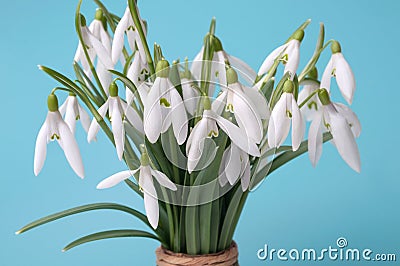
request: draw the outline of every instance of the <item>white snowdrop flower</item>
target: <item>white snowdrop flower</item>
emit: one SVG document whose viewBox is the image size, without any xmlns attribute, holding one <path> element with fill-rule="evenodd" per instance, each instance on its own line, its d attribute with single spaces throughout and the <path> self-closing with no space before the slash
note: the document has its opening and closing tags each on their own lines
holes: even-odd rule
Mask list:
<svg viewBox="0 0 400 266">
<path fill-rule="evenodd" d="M 198 103 L 200 95 L 199 91 L 195 88 L 193 82 L 190 77 L 190 73 L 187 71 L 182 74 L 181 79 L 182 94 L 185 107 L 189 114 L 194 115 L 198 106 Z"/>
<path fill-rule="evenodd" d="M 260 77 L 265 74 L 269 72 L 274 63 L 275 59 L 281 60 L 285 66 L 284 73 L 290 72 L 292 80 L 298 68 L 300 57 L 300 44 L 304 37 L 304 30 L 297 30 L 292 36 L 288 42 L 280 46 L 271 52 L 266 58 L 259 69 L 258 74 Z"/>
<path fill-rule="evenodd" d="M 309 137 L 308 145 L 309 157 L 314 167 L 319 160 L 322 154 L 323 134 L 324 131 L 329 131 L 333 137 L 332 142 L 345 162 L 353 169 L 359 173 L 361 170 L 361 165 L 359 151 L 355 139 L 361 134 L 361 125 L 356 115 L 346 105 L 331 102 L 330 100 L 328 90 L 322 89 L 318 94 L 320 100 L 322 104 L 322 108 L 319 109 L 312 122 L 309 131 Z"/>
<path fill-rule="evenodd" d="M 83 127 L 86 133 L 88 132 L 90 124 L 90 119 L 89 115 L 84 108 L 80 105 L 78 100 L 75 94 L 71 93 L 70 94 L 65 101 L 59 108 L 60 113 L 64 118 L 72 133 L 75 134 L 76 128 L 76 120 L 80 120 Z"/>
<path fill-rule="evenodd" d="M 86 25 L 86 19 L 81 15 L 81 29 L 82 37 L 85 46 L 89 55 L 90 62 L 94 62 L 97 57 L 101 64 L 97 66 L 101 65 L 106 69 L 113 69 L 114 65 L 111 59 L 110 52 L 92 33 Z M 80 42 L 76 51 L 74 59 L 75 62 L 81 62 L 84 71 L 87 76 L 91 78 L 91 71 L 89 63 L 85 55 L 81 42 Z M 104 71 L 99 71 L 100 73 L 104 73 Z"/>
<path fill-rule="evenodd" d="M 219 181 L 221 186 L 225 186 L 228 181 L 230 185 L 234 185 L 239 178 L 241 179 L 241 186 L 243 191 L 246 191 L 248 189 L 250 182 L 250 164 L 249 155 L 234 144 L 231 144 L 224 152 L 221 163 L 219 171 Z"/>
<path fill-rule="evenodd" d="M 228 87 L 222 87 L 222 92 L 213 103 L 212 108 L 217 114 L 222 114 L 225 105 L 225 110 L 233 113 L 240 128 L 246 131 L 247 135 L 257 143 L 260 143 L 263 135 L 263 126 L 261 118 L 266 119 L 269 113 L 267 102 L 260 92 L 251 88 L 245 88 L 239 83 L 236 71 L 231 68 L 228 68 L 227 73 L 227 79 Z"/>
<path fill-rule="evenodd" d="M 307 98 L 311 97 L 305 104 L 301 109 L 303 116 L 307 121 L 311 121 L 316 112 L 320 108 L 321 104 L 317 95 L 316 92 L 320 87 L 318 80 L 317 82 L 318 77 L 318 73 L 316 68 L 314 67 L 308 75 L 309 79 L 302 80 L 298 85 L 303 87 L 298 96 L 298 102 L 303 103 Z M 315 94 L 312 96 L 310 95 Z"/>
<path fill-rule="evenodd" d="M 200 160 L 204 147 L 204 141 L 206 138 L 217 137 L 219 133 L 217 125 L 226 133 L 233 143 L 248 154 L 254 156 L 260 156 L 260 152 L 255 142 L 248 136 L 246 131 L 233 124 L 233 123 L 217 114 L 214 111 L 210 110 L 211 106 L 207 97 L 204 102 L 205 109 L 201 119 L 193 128 L 186 144 L 186 152 L 188 160 L 188 172 L 190 173 L 196 169 L 196 167 Z"/>
<path fill-rule="evenodd" d="M 179 145 L 183 144 L 187 137 L 188 126 L 187 123 L 187 115 L 185 106 L 179 93 L 169 79 L 169 63 L 165 60 L 160 60 L 157 65 L 156 70 L 156 74 L 157 76 L 144 102 L 144 132 L 150 142 L 155 143 L 158 139 L 161 133 L 165 133 L 172 124 L 174 135 Z"/>
<path fill-rule="evenodd" d="M 331 45 L 332 56 L 326 67 L 321 80 L 321 88 L 325 88 L 330 92 L 331 78 L 335 77 L 338 86 L 344 99 L 350 104 L 352 103 L 356 85 L 354 75 L 350 66 L 345 59 L 341 51 L 341 47 L 338 41 L 334 41 Z"/>
<path fill-rule="evenodd" d="M 103 119 L 108 111 L 110 117 L 111 123 L 111 127 L 113 134 L 117 153 L 119 160 L 122 160 L 124 150 L 125 136 L 125 131 L 123 123 L 123 119 L 126 118 L 139 132 L 143 133 L 143 123 L 141 119 L 134 109 L 123 101 L 122 101 L 118 95 L 118 86 L 114 83 L 110 84 L 109 92 L 110 94 L 107 100 L 98 110 L 98 112 Z M 99 130 L 100 126 L 94 117 L 89 127 L 87 139 L 89 143 L 94 140 Z"/>
<path fill-rule="evenodd" d="M 142 55 L 137 51 L 135 51 L 134 54 L 133 60 L 127 71 L 127 76 L 134 84 L 138 90 L 138 92 L 142 100 L 144 100 L 148 93 L 150 88 L 147 84 L 146 81 L 147 76 L 149 73 L 149 71 L 146 64 L 143 63 Z M 126 100 L 129 104 L 133 102 L 134 96 L 132 92 L 129 88 L 126 88 Z"/>
<path fill-rule="evenodd" d="M 55 139 L 63 150 L 67 160 L 71 167 L 78 176 L 82 178 L 84 177 L 84 169 L 78 145 L 70 129 L 64 120 L 63 120 L 58 108 L 58 102 L 57 98 L 54 94 L 50 94 L 48 98 L 48 113 L 45 121 L 38 134 L 36 142 L 34 158 L 34 174 L 37 176 L 40 172 L 45 162 L 47 151 L 47 144 Z"/>
<path fill-rule="evenodd" d="M 102 9 L 98 8 L 96 11 L 95 18 L 88 27 L 93 36 L 97 38 L 107 51 L 109 57 L 111 57 L 111 38 L 109 34 L 106 29 L 105 17 L 104 17 Z M 96 71 L 103 87 L 108 95 L 108 89 L 112 81 L 112 73 L 108 69 L 102 62 L 101 59 L 97 61 Z"/>
<path fill-rule="evenodd" d="M 268 142 L 271 147 L 280 147 L 283 143 L 287 137 L 290 129 L 290 124 L 292 124 L 292 148 L 295 152 L 299 147 L 303 139 L 305 131 L 305 123 L 302 117 L 300 110 L 296 101 L 293 94 L 294 86 L 292 81 L 288 80 L 284 82 L 283 93 L 271 113 L 271 117 L 269 121 L 268 130 Z"/>
<path fill-rule="evenodd" d="M 233 67 L 239 70 L 240 75 L 248 84 L 253 84 L 255 80 L 257 75 L 253 69 L 246 63 L 240 59 L 228 54 L 227 52 L 223 50 L 222 43 L 216 36 L 212 36 L 211 38 L 214 48 L 214 52 L 212 60 L 212 64 L 211 73 L 212 77 L 211 82 L 217 82 L 222 86 L 227 86 L 226 73 L 226 63 Z M 192 63 L 191 70 L 192 75 L 198 80 L 201 80 L 201 75 L 203 59 L 204 51 L 204 45 L 200 51 L 195 57 Z M 209 92 L 209 96 L 213 95 L 215 87 L 213 84 L 210 84 Z M 206 38 L 210 36 L 212 35 L 207 35 Z"/>
<path fill-rule="evenodd" d="M 120 58 L 123 58 L 122 53 L 124 45 L 125 37 L 126 33 L 128 43 L 132 52 L 138 50 L 140 54 L 145 55 L 143 44 L 136 28 L 128 5 L 126 9 L 124 14 L 118 24 L 114 33 L 114 37 L 112 45 L 112 61 L 116 64 Z M 146 34 L 146 29 L 144 21 L 140 19 L 145 36 Z M 123 65 L 126 63 L 122 61 Z M 137 11 L 139 15 L 139 11 L 137 10 Z M 145 59 L 145 57 L 142 58 Z"/>
<path fill-rule="evenodd" d="M 141 164 L 139 168 L 132 171 L 128 170 L 117 173 L 107 178 L 100 182 L 97 186 L 98 189 L 103 189 L 112 187 L 121 182 L 127 179 L 135 174 L 139 171 L 139 185 L 142 190 L 144 194 L 144 204 L 147 218 L 151 226 L 155 229 L 158 227 L 159 217 L 159 210 L 158 199 L 153 179 L 155 179 L 160 185 L 173 191 L 176 191 L 177 189 L 176 185 L 163 173 L 159 171 L 153 169 L 149 164 L 149 158 L 147 153 L 142 153 L 141 160 Z"/>
</svg>

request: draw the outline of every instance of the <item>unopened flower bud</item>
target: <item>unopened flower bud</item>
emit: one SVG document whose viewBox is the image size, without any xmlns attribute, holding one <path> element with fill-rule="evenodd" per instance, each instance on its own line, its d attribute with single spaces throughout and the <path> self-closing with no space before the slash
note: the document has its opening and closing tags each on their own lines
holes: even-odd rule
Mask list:
<svg viewBox="0 0 400 266">
<path fill-rule="evenodd" d="M 337 41 L 333 41 L 331 45 L 331 48 L 332 54 L 341 53 L 341 46 L 339 42 Z"/>
<path fill-rule="evenodd" d="M 156 69 L 156 73 L 157 77 L 165 78 L 169 77 L 169 66 L 170 66 L 168 61 L 163 59 L 157 63 Z"/>
</svg>

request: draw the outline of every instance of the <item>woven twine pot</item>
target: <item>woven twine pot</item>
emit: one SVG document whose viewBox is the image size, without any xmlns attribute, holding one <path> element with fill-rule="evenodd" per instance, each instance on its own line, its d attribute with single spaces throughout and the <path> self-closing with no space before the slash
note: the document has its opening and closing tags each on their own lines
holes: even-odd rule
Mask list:
<svg viewBox="0 0 400 266">
<path fill-rule="evenodd" d="M 162 247 L 157 248 L 155 252 L 156 254 L 156 262 L 157 266 L 239 266 L 238 261 L 238 249 L 236 243 L 232 242 L 231 247 L 223 251 L 217 253 L 204 255 L 189 255 L 181 253 L 175 253 L 171 251 L 167 250 Z"/>
</svg>

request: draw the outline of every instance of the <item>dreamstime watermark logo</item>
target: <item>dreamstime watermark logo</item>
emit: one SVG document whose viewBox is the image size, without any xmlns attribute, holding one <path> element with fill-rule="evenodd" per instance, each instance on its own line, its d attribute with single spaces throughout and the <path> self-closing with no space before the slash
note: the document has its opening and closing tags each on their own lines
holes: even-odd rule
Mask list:
<svg viewBox="0 0 400 266">
<path fill-rule="evenodd" d="M 318 249 L 310 248 L 298 249 L 294 248 L 289 250 L 281 248 L 280 249 L 270 248 L 266 243 L 263 248 L 262 248 L 257 251 L 257 258 L 262 261 L 276 261 L 274 260 L 283 261 L 322 261 L 326 260 L 335 261 L 350 261 L 395 262 L 397 258 L 395 253 L 376 253 L 372 250 L 368 248 L 362 249 L 348 247 L 348 243 L 347 239 L 343 237 L 339 237 L 336 242 L 336 246 L 329 246 L 326 248 Z"/>
</svg>

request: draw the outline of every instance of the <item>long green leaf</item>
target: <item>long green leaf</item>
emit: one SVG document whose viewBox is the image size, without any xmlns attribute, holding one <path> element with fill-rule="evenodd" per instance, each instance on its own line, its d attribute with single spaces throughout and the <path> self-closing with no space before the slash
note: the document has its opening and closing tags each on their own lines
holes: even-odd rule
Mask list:
<svg viewBox="0 0 400 266">
<path fill-rule="evenodd" d="M 65 247 L 64 247 L 62 251 L 64 252 L 77 246 L 81 245 L 85 243 L 91 242 L 99 240 L 114 238 L 131 237 L 141 237 L 154 239 L 160 241 L 160 239 L 156 236 L 150 233 L 144 231 L 138 230 L 122 229 L 124 230 L 113 230 L 100 232 L 85 236 L 74 241 L 69 244 Z"/>
<path fill-rule="evenodd" d="M 140 212 L 136 210 L 126 206 L 118 204 L 112 203 L 96 203 L 94 204 L 89 204 L 73 208 L 53 214 L 42 218 L 32 222 L 26 225 L 16 232 L 16 234 L 20 234 L 34 228 L 53 221 L 69 216 L 80 213 L 85 212 L 96 210 L 116 210 L 131 214 L 136 217 L 143 222 L 148 226 L 152 228 L 148 221 L 146 216 Z"/>
</svg>

